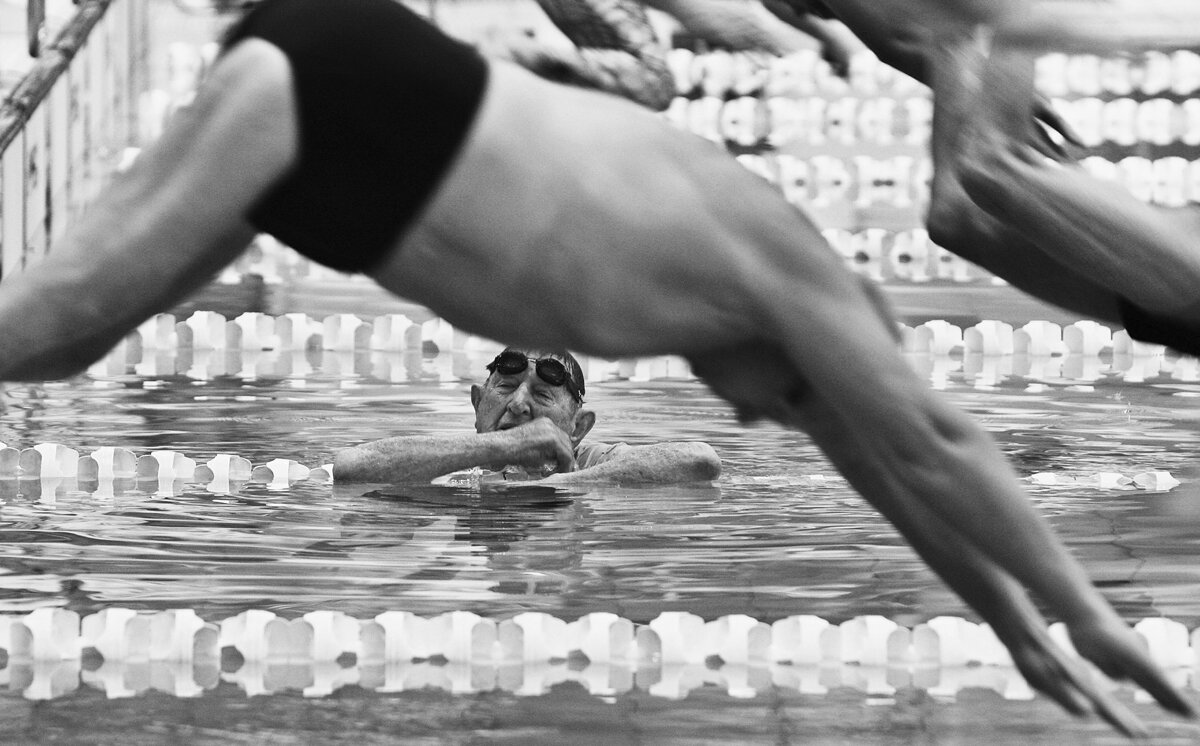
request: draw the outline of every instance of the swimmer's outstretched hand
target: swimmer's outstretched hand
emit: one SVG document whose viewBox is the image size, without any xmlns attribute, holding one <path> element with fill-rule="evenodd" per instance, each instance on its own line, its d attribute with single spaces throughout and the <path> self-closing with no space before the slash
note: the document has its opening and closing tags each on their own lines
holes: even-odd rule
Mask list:
<svg viewBox="0 0 1200 746">
<path fill-rule="evenodd" d="M 1152 660 L 1142 639 L 1131 629 L 1117 618 L 1108 621 L 1098 620 L 1090 623 L 1070 625 L 1070 631 L 1072 642 L 1080 654 L 1095 665 L 1108 676 L 1117 680 L 1130 680 L 1140 686 L 1165 708 L 1182 716 L 1193 718 L 1197 716 L 1196 706 L 1182 695 L 1166 678 L 1163 672 Z"/>
<path fill-rule="evenodd" d="M 1014 663 L 1031 687 L 1050 697 L 1071 714 L 1081 717 L 1096 713 L 1127 737 L 1144 737 L 1148 731 L 1140 719 L 1117 700 L 1113 693 L 1100 688 L 1099 683 L 1083 663 L 1066 652 L 1050 638 L 1043 623 L 1022 626 L 1016 635 L 1011 628 L 1002 631 L 998 625 L 995 630 L 1007 646 Z"/>
<path fill-rule="evenodd" d="M 1053 699 L 1069 712 L 1079 716 L 1097 714 L 1126 736 L 1141 737 L 1147 735 L 1147 729 L 1140 719 L 1116 698 L 1113 692 L 1104 689 L 1086 664 L 1060 647 L 1049 635 L 1043 619 L 1025 598 L 994 608 L 993 629 L 1008 649 L 1016 666 L 1030 686 Z M 1144 688 L 1166 709 L 1188 717 L 1195 716 L 1194 707 L 1167 681 L 1163 672 L 1152 660 L 1138 635 L 1114 614 L 1106 620 L 1096 620 L 1070 626 L 1071 639 L 1078 653 L 1113 679 L 1130 679 Z"/>
</svg>

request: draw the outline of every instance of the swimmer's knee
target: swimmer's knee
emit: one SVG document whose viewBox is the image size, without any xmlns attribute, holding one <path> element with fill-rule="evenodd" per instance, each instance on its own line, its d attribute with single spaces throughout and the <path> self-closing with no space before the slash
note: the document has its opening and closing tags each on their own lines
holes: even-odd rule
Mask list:
<svg viewBox="0 0 1200 746">
<path fill-rule="evenodd" d="M 975 227 L 971 215 L 977 208 L 958 184 L 953 187 L 936 190 L 932 193 L 926 219 L 926 225 L 930 240 L 935 244 L 957 253 L 969 249 L 972 244 L 971 235 Z"/>
<path fill-rule="evenodd" d="M 990 196 L 1000 187 L 980 159 L 963 159 L 950 171 L 945 171 L 935 177 L 925 224 L 932 242 L 971 261 L 984 261 L 994 245 L 994 230 L 995 220 L 988 212 L 988 205 L 994 201 Z"/>
</svg>

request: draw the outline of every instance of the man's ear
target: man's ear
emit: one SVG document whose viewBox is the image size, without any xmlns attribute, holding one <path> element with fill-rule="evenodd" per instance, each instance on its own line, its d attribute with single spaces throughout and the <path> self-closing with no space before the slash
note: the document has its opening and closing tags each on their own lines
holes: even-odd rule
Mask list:
<svg viewBox="0 0 1200 746">
<path fill-rule="evenodd" d="M 478 406 L 483 394 L 482 388 L 477 384 L 472 384 L 470 391 L 470 397 L 473 409 L 478 410 Z"/>
<path fill-rule="evenodd" d="M 596 417 L 595 413 L 589 410 L 581 409 L 575 415 L 573 428 L 570 434 L 573 445 L 578 445 L 594 426 Z"/>
</svg>

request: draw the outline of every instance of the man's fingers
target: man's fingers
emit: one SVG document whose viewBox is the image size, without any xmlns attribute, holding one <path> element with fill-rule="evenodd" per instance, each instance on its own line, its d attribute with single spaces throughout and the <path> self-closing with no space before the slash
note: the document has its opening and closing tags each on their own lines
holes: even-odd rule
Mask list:
<svg viewBox="0 0 1200 746">
<path fill-rule="evenodd" d="M 560 429 L 547 421 L 551 428 L 551 442 L 554 450 L 553 457 L 557 463 L 557 471 L 562 472 L 572 472 L 576 470 L 576 463 L 573 446 L 568 436 Z"/>
<path fill-rule="evenodd" d="M 560 445 L 557 456 L 558 468 L 559 472 L 572 472 L 576 470 L 576 461 L 573 452 L 568 443 L 565 447 Z"/>
<path fill-rule="evenodd" d="M 568 472 L 576 470 L 573 444 L 568 436 L 548 418 L 541 417 L 518 426 L 510 431 L 517 440 L 517 450 L 512 459 L 525 466 L 543 468 L 551 462 L 555 463 L 557 472 Z"/>
</svg>

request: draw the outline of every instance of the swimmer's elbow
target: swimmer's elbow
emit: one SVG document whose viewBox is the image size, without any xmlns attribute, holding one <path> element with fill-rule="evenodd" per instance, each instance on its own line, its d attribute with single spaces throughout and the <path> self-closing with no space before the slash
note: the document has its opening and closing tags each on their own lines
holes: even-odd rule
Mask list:
<svg viewBox="0 0 1200 746">
<path fill-rule="evenodd" d="M 930 492 L 949 493 L 959 489 L 968 474 L 974 474 L 991 460 L 995 447 L 989 435 L 973 420 L 963 413 L 938 403 L 922 414 L 914 415 L 900 428 L 893 430 L 889 438 L 885 433 L 888 428 L 880 428 L 879 451 L 889 455 L 892 469 L 917 481 L 922 486 L 914 487 L 916 493 Z"/>
<path fill-rule="evenodd" d="M 716 451 L 708 444 L 702 442 L 699 456 L 697 457 L 696 468 L 698 473 L 702 479 L 711 481 L 719 478 L 722 470 L 722 462 Z"/>
<path fill-rule="evenodd" d="M 713 447 L 706 443 L 700 442 L 679 444 L 679 460 L 677 472 L 679 476 L 679 481 L 713 481 L 719 478 L 722 468 L 722 463 L 720 458 Z"/>
</svg>

